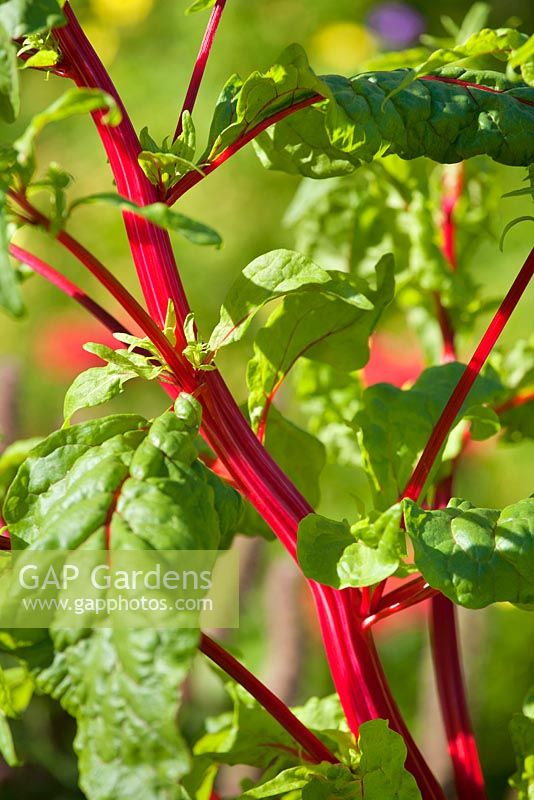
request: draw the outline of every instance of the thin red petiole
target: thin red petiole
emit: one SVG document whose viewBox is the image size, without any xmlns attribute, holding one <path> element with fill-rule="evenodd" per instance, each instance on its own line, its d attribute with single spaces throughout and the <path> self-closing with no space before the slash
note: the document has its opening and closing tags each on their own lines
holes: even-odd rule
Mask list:
<svg viewBox="0 0 534 800">
<path fill-rule="evenodd" d="M 459 800 L 486 800 L 484 780 L 468 708 L 463 678 L 456 620 L 456 610 L 453 603 L 443 595 L 437 594 L 431 601 L 431 635 L 433 659 L 437 685 L 447 737 L 448 745 L 454 771 L 456 787 Z"/>
<path fill-rule="evenodd" d="M 371 614 L 364 619 L 361 626 L 364 630 L 369 628 L 375 624 L 399 612 L 439 594 L 438 590 L 432 588 L 422 579 L 417 579 L 400 588 L 407 590 L 410 586 L 412 591 L 410 593 L 406 592 L 406 596 L 402 598 L 400 590 L 392 591 L 385 595 L 377 611 Z"/>
<path fill-rule="evenodd" d="M 303 748 L 314 762 L 318 763 L 323 762 L 338 763 L 338 759 L 328 749 L 309 729 L 304 726 L 285 704 L 236 659 L 216 642 L 206 635 L 201 633 L 199 649 L 208 657 L 249 692 L 279 723 Z"/>
<path fill-rule="evenodd" d="M 197 171 L 193 171 L 185 175 L 176 185 L 170 193 L 166 201 L 169 206 L 173 205 L 176 201 L 208 175 L 214 171 L 270 126 L 292 114 L 325 99 L 317 93 L 308 98 L 298 102 L 288 108 L 281 110 L 259 123 L 244 134 L 231 145 L 221 152 L 213 161 L 206 164 L 201 164 L 202 174 Z"/>
<path fill-rule="evenodd" d="M 28 251 L 13 244 L 9 244 L 9 252 L 14 258 L 30 267 L 33 271 L 42 276 L 66 295 L 73 299 L 82 306 L 94 317 L 113 333 L 124 331 L 126 327 L 76 285 L 48 264 Z"/>
<path fill-rule="evenodd" d="M 178 121 L 176 130 L 173 139 L 173 143 L 179 137 L 182 132 L 184 110 L 192 113 L 204 74 L 213 43 L 227 0 L 218 0 L 212 10 L 197 57 L 192 74 Z"/>
<path fill-rule="evenodd" d="M 534 248 L 530 253 L 510 289 L 493 318 L 447 403 L 402 495 L 417 502 L 436 459 L 454 422 L 478 375 L 531 279 L 534 272 Z"/>
<path fill-rule="evenodd" d="M 171 343 L 165 336 L 162 331 L 145 310 L 114 275 L 88 250 L 63 229 L 55 237 L 57 241 L 75 257 L 108 291 L 118 302 L 159 350 L 163 358 L 171 368 L 179 381 L 184 378 L 185 366 Z M 10 190 L 9 195 L 35 223 L 50 231 L 50 220 L 30 203 L 25 196 Z"/>
</svg>

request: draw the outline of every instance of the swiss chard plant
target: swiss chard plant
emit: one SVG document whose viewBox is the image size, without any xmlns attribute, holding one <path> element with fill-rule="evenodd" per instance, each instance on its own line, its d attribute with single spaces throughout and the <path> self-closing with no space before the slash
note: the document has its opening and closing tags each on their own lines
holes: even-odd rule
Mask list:
<svg viewBox="0 0 534 800">
<path fill-rule="evenodd" d="M 35 271 L 115 334 L 116 348 L 90 342 L 86 348 L 103 362 L 79 375 L 66 393 L 63 426 L 41 441 L 19 442 L 4 453 L 1 463 L 3 550 L 91 549 L 188 550 L 228 550 L 236 533 L 277 537 L 309 581 L 336 694 L 290 709 L 214 639 L 196 628 L 90 629 L 4 629 L 0 646 L 14 664 L 0 672 L 0 749 L 10 765 L 18 763 L 7 720 L 24 712 L 33 691 L 53 696 L 76 721 L 80 785 L 88 800 L 166 800 L 215 798 L 220 765 L 250 764 L 258 777 L 243 787 L 244 798 L 444 800 L 445 795 L 398 710 L 374 643 L 373 632 L 383 619 L 430 598 L 434 668 L 459 800 L 484 800 L 486 792 L 463 683 L 454 605 L 478 609 L 500 601 L 534 609 L 534 498 L 517 496 L 504 508 L 484 508 L 454 493 L 455 474 L 468 442 L 498 435 L 512 443 L 534 435 L 534 345 L 526 338 L 507 351 L 494 347 L 533 275 L 533 249 L 504 297 L 490 298 L 466 267 L 501 201 L 492 177 L 492 162 L 516 169 L 527 209 L 520 220 L 529 225 L 534 163 L 534 39 L 514 28 L 487 29 L 476 14 L 442 40 L 376 61 L 354 77 L 315 74 L 301 45 L 291 44 L 273 64 L 246 76 L 231 75 L 220 92 L 209 131 L 195 130 L 195 104 L 226 0 L 198 0 L 188 10 L 210 15 L 175 130 L 159 143 L 146 128 L 137 133 L 114 86 L 69 4 L 51 0 L 0 1 L 0 113 L 7 124 L 18 116 L 20 68 L 38 70 L 66 84 L 62 96 L 35 115 L 24 132 L 0 150 L 0 303 L 14 318 L 24 314 L 24 280 Z M 278 249 L 260 255 L 242 269 L 221 304 L 219 321 L 209 335 L 197 327 L 171 247 L 170 230 L 199 246 L 221 246 L 218 232 L 180 212 L 181 198 L 250 143 L 264 167 L 300 176 L 303 180 L 285 219 L 295 234 L 296 250 Z M 70 176 L 58 163 L 37 167 L 37 140 L 44 127 L 83 114 L 92 116 L 114 179 L 114 189 L 73 199 Z M 381 316 L 393 304 L 420 338 L 428 365 L 412 385 L 364 384 L 361 378 Z M 112 271 L 70 233 L 70 219 L 95 202 L 121 212 L 144 303 L 138 302 Z M 198 650 L 225 676 L 233 711 L 211 720 L 192 748 L 176 723 L 182 688 Z M 327 461 L 361 465 L 368 476 L 371 502 L 350 520 L 317 515 L 320 472 Z M 132 323 L 129 330 L 70 279 L 20 244 L 19 230 L 32 225 L 56 241 L 102 284 Z M 135 379 L 160 383 L 162 414 L 150 420 L 135 414 L 95 416 L 76 423 L 77 412 L 108 402 Z M 534 717 L 528 701 L 511 726 L 518 770 L 511 780 L 523 800 L 533 797 Z M 246 375 L 248 410 L 240 409 L 218 369 L 218 353 L 247 335 L 253 339 Z M 493 317 L 467 364 L 457 360 L 458 341 L 489 311 Z M 276 405 L 279 388 L 292 391 L 308 429 L 286 418 Z"/>
</svg>

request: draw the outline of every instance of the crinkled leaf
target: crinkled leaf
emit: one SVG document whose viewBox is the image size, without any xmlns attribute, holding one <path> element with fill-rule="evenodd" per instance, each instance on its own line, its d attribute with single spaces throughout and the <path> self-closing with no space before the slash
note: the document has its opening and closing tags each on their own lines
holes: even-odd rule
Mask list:
<svg viewBox="0 0 534 800">
<path fill-rule="evenodd" d="M 510 779 L 509 784 L 518 791 L 518 800 L 531 800 L 534 788 L 534 689 L 531 689 L 525 701 L 522 714 L 515 714 L 510 723 L 510 733 L 516 757 L 517 770 Z"/>
<path fill-rule="evenodd" d="M 4 516 L 10 529 L 13 547 L 48 549 L 83 547 L 145 549 L 215 549 L 220 541 L 219 514 L 225 511 L 224 530 L 231 526 L 233 513 L 221 508 L 229 497 L 214 493 L 213 482 L 219 479 L 197 461 L 197 440 L 200 423 L 200 406 L 191 396 L 181 394 L 173 411 L 166 412 L 152 423 L 134 415 L 119 415 L 77 425 L 54 433 L 34 449 L 18 471 L 4 504 Z M 174 800 L 184 797 L 177 781 L 189 768 L 189 753 L 176 727 L 180 685 L 185 678 L 198 643 L 198 630 L 125 630 L 107 629 L 68 631 L 54 628 L 51 633 L 54 650 L 41 638 L 31 648 L 39 652 L 39 662 L 32 656 L 38 689 L 58 699 L 79 724 L 74 746 L 80 758 L 80 784 L 89 800 L 125 800 L 134 796 L 146 800 L 158 797 Z"/>
<path fill-rule="evenodd" d="M 6 122 L 10 123 L 14 121 L 18 115 L 20 108 L 19 88 L 17 66 L 16 51 L 5 28 L 0 21 L 0 117 Z"/>
<path fill-rule="evenodd" d="M 534 161 L 534 106 L 534 90 L 499 78 L 501 90 L 493 92 L 471 86 L 464 88 L 453 81 L 465 79 L 483 85 L 486 80 L 495 81 L 493 77 L 455 67 L 446 67 L 439 73 L 446 81 L 418 79 L 402 90 L 398 89 L 409 73 L 404 68 L 387 72 L 363 73 L 351 79 L 328 75 L 324 79 L 334 100 L 293 113 L 259 135 L 255 142 L 263 166 L 315 178 L 322 178 L 350 173 L 361 164 L 379 156 L 395 153 L 405 160 L 425 156 L 439 163 L 456 163 L 484 153 L 499 163 L 525 167 Z"/>
<path fill-rule="evenodd" d="M 508 602 L 527 605 L 534 603 L 534 497 L 513 504 L 500 511 L 496 509 L 478 508 L 468 501 L 453 499 L 446 508 L 432 511 L 423 510 L 411 501 L 405 501 L 405 514 L 406 530 L 413 543 L 415 563 L 429 584 L 457 603 L 469 608 L 481 608 L 495 602 Z"/>
<path fill-rule="evenodd" d="M 223 243 L 218 233 L 211 228 L 169 208 L 165 203 L 158 202 L 145 206 L 139 206 L 135 203 L 117 194 L 109 193 L 100 193 L 76 200 L 71 206 L 70 211 L 82 205 L 102 202 L 114 206 L 124 212 L 131 212 L 158 226 L 178 233 L 191 242 L 198 245 L 213 245 L 218 247 Z"/>
<path fill-rule="evenodd" d="M 90 633 L 81 631 L 69 637 L 58 631 L 54 636 L 55 653 L 52 662 L 36 675 L 38 689 L 56 699 L 78 721 L 74 747 L 79 759 L 80 785 L 89 800 L 128 800 L 134 796 L 142 800 L 164 797 L 169 800 L 180 800 L 183 796 L 178 781 L 189 769 L 190 759 L 187 747 L 176 726 L 176 717 L 180 700 L 179 688 L 187 676 L 198 642 L 198 630 L 152 630 L 147 628 L 140 630 L 101 629 Z"/>
<path fill-rule="evenodd" d="M 410 389 L 403 390 L 389 384 L 382 383 L 373 385 L 363 392 L 361 407 L 353 419 L 362 455 L 362 463 L 369 479 L 373 495 L 375 508 L 383 509 L 393 505 L 401 494 L 409 478 L 418 455 L 425 445 L 445 405 L 465 368 L 462 364 L 455 362 L 429 368 L 422 373 Z M 502 396 L 503 388 L 494 374 L 487 373 L 478 377 L 458 416 L 458 422 L 471 407 L 493 402 Z"/>
<path fill-rule="evenodd" d="M 219 541 L 219 529 L 213 503 L 213 496 L 205 475 L 205 468 L 196 461 L 196 437 L 200 420 L 198 406 L 188 395 L 179 395 L 175 411 L 167 411 L 150 425 L 144 418 L 131 415 L 118 415 L 90 421 L 57 431 L 38 445 L 20 468 L 9 490 L 4 507 L 4 517 L 13 538 L 28 544 L 38 543 L 40 549 L 70 549 L 90 539 L 105 550 L 106 534 L 117 548 L 123 543 L 140 540 L 155 549 L 216 549 Z M 73 501 L 65 505 L 70 492 Z"/>
<path fill-rule="evenodd" d="M 33 33 L 60 26 L 65 22 L 60 5 L 56 0 L 4 0 L 0 5 L 0 22 L 7 31 L 12 39 L 18 39 Z"/>
<path fill-rule="evenodd" d="M 339 273 L 328 272 L 330 280 L 316 287 L 315 291 L 297 292 L 286 296 L 257 335 L 254 344 L 254 356 L 248 365 L 249 409 L 252 425 L 256 429 L 263 424 L 274 396 L 290 370 L 299 358 L 304 357 L 326 363 L 340 370 L 353 371 L 364 366 L 369 356 L 368 340 L 385 306 L 391 301 L 394 291 L 393 258 L 389 255 L 382 258 L 376 268 L 376 289 L 372 288 L 365 280 Z"/>
</svg>

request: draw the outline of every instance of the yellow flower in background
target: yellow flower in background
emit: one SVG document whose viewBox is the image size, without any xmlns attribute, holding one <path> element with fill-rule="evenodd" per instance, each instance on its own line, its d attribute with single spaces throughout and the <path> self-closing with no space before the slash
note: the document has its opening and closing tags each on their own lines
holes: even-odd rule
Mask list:
<svg viewBox="0 0 534 800">
<path fill-rule="evenodd" d="M 91 6 L 94 12 L 102 21 L 112 25 L 122 26 L 123 25 L 133 25 L 137 24 L 145 19 L 151 10 L 154 4 L 154 0 L 91 0 Z"/>
<path fill-rule="evenodd" d="M 319 61 L 333 69 L 343 72 L 349 71 L 368 59 L 376 53 L 377 45 L 373 36 L 364 26 L 351 22 L 346 21 L 333 23 L 325 26 L 315 33 L 311 41 L 311 63 Z"/>
<path fill-rule="evenodd" d="M 89 40 L 105 66 L 109 67 L 115 58 L 118 51 L 120 40 L 119 34 L 113 27 L 104 25 L 96 21 L 84 22 L 83 28 Z"/>
</svg>

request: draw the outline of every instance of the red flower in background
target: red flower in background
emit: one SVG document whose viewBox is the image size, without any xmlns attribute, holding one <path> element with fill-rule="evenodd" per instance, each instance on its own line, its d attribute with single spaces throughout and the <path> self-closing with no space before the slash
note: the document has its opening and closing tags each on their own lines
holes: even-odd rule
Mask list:
<svg viewBox="0 0 534 800">
<path fill-rule="evenodd" d="M 99 323 L 89 320 L 83 321 L 64 313 L 42 324 L 39 336 L 35 338 L 34 351 L 34 358 L 37 365 L 48 374 L 59 379 L 72 378 L 80 372 L 90 367 L 101 366 L 103 362 L 95 356 L 85 351 L 82 346 L 87 342 L 98 342 L 116 348 L 122 345 Z"/>
<path fill-rule="evenodd" d="M 389 333 L 379 333 L 372 336 L 369 361 L 363 370 L 363 379 L 366 386 L 381 382 L 387 382 L 399 387 L 408 382 L 413 382 L 418 376 L 424 367 L 423 355 L 415 340 L 405 335 L 401 341 L 393 334 Z"/>
</svg>

